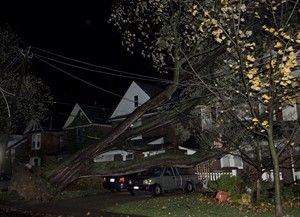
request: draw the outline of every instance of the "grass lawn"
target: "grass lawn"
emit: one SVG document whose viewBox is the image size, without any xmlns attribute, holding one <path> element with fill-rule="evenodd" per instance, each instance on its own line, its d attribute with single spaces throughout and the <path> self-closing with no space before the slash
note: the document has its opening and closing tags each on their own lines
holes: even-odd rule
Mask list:
<svg viewBox="0 0 300 217">
<path fill-rule="evenodd" d="M 205 199 L 199 193 L 195 193 L 186 195 L 185 194 L 173 196 L 155 197 L 139 201 L 130 202 L 123 204 L 116 205 L 107 209 L 107 211 L 118 213 L 141 215 L 145 216 L 158 217 L 170 216 L 185 217 L 198 217 L 202 216 L 219 217 L 228 217 L 249 216 L 247 217 L 258 216 L 266 217 L 275 215 L 271 212 L 263 212 L 253 209 L 226 204 L 219 204 L 211 200 Z M 292 216 L 296 217 L 300 216 L 300 208 L 295 208 L 291 209 L 285 210 L 287 216 L 291 217 Z"/>
</svg>

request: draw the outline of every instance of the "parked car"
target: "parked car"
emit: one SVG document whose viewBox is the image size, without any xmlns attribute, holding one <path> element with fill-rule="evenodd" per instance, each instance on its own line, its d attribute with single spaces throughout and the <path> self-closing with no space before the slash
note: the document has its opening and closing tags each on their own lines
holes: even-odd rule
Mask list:
<svg viewBox="0 0 300 217">
<path fill-rule="evenodd" d="M 161 194 L 165 191 L 169 191 L 179 189 L 185 189 L 186 192 L 193 192 L 197 184 L 200 183 L 196 175 L 186 175 L 181 172 L 179 168 L 173 167 L 157 167 L 141 173 L 128 179 L 127 190 L 133 194 L 136 191 L 148 191 L 152 192 L 156 196 Z"/>
<path fill-rule="evenodd" d="M 5 174 L 0 174 L 0 191 L 7 191 L 9 186 L 10 180 L 10 176 L 9 176 Z"/>
<path fill-rule="evenodd" d="M 114 191 L 118 191 L 127 190 L 128 180 L 132 175 L 121 175 L 119 176 L 109 176 L 103 177 L 103 188 L 109 190 L 113 192 Z"/>
</svg>

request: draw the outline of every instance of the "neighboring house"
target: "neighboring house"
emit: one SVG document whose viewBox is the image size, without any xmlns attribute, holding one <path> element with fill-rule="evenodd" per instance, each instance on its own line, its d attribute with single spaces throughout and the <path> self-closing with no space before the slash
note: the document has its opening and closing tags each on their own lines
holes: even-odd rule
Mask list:
<svg viewBox="0 0 300 217">
<path fill-rule="evenodd" d="M 129 148 L 135 151 L 135 153 L 139 153 L 138 156 L 147 157 L 167 152 L 165 151 L 175 144 L 174 137 L 174 133 L 171 127 L 161 127 L 151 131 L 134 137 L 126 141 Z M 138 107 L 142 105 L 150 99 L 155 96 L 163 90 L 161 87 L 154 86 L 140 82 L 133 81 L 127 90 L 114 111 L 111 116 L 110 121 L 114 127 L 122 121 L 129 115 Z M 148 118 L 155 114 L 155 111 L 152 111 L 145 114 L 134 123 L 132 124 L 131 129 L 142 126 L 144 121 Z"/>
<path fill-rule="evenodd" d="M 68 152 L 72 154 L 78 150 L 94 143 L 105 136 L 111 131 L 112 127 L 110 123 L 108 123 L 108 119 L 111 113 L 110 111 L 99 106 L 91 106 L 83 105 L 76 103 L 72 110 L 63 127 L 63 129 L 66 135 L 66 145 Z"/>
<path fill-rule="evenodd" d="M 244 163 L 237 152 L 236 153 L 224 155 L 219 159 L 212 159 L 211 161 L 202 163 L 197 166 L 199 177 L 204 176 L 210 179 L 214 180 L 218 178 L 225 172 L 226 174 L 237 175 L 243 170 L 245 166 L 251 166 Z M 279 108 L 274 117 L 275 144 L 278 148 L 285 145 L 281 142 L 284 137 L 284 131 L 292 132 L 294 130 L 296 121 L 299 120 L 300 114 L 300 110 L 299 97 L 293 104 Z M 294 142 L 294 147 L 287 147 L 280 156 L 280 179 L 287 183 L 291 183 L 300 179 L 300 136 L 298 135 Z M 211 108 L 208 106 L 201 106 L 201 128 L 204 130 L 208 130 L 214 126 L 214 122 L 217 112 L 215 108 Z M 262 151 L 267 155 L 263 156 L 264 160 L 271 162 L 268 149 L 268 144 L 261 140 L 261 147 L 266 151 Z M 273 181 L 273 171 L 270 170 L 263 173 L 262 178 L 264 180 Z M 237 116 L 242 120 L 249 120 L 248 114 L 243 114 L 241 110 L 237 109 Z M 222 142 L 218 141 L 220 149 L 222 146 Z M 245 105 L 240 105 L 236 108 L 245 107 Z M 258 106 L 258 111 L 261 111 L 262 107 Z M 190 149 L 186 149 L 188 153 L 192 153 Z M 251 155 L 251 146 L 248 151 Z M 299 128 L 298 131 L 294 131 L 299 133 Z"/>
<path fill-rule="evenodd" d="M 29 159 L 29 163 L 33 166 L 39 166 L 44 165 L 48 162 L 52 161 L 52 160 L 56 161 L 61 159 L 65 156 L 64 145 L 64 137 L 63 132 L 59 129 L 53 127 L 53 119 L 51 116 L 50 119 L 44 122 L 41 122 L 37 120 L 31 120 L 28 124 L 23 134 L 27 139 L 27 143 Z"/>
<path fill-rule="evenodd" d="M 27 142 L 27 137 L 23 135 L 11 135 L 9 141 L 8 140 L 7 152 L 7 156 L 11 157 L 10 158 L 11 163 L 18 162 L 27 163 L 29 162 L 28 145 L 27 147 L 28 140 Z"/>
</svg>

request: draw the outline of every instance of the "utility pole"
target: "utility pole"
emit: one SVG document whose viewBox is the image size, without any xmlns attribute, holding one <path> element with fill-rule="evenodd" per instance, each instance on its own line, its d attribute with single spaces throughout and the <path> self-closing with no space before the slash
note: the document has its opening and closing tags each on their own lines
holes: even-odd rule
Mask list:
<svg viewBox="0 0 300 217">
<path fill-rule="evenodd" d="M 4 166 L 6 159 L 6 153 L 11 132 L 12 126 L 12 122 L 13 118 L 15 115 L 18 105 L 18 99 L 20 96 L 23 82 L 25 74 L 26 74 L 27 66 L 29 61 L 30 55 L 30 51 L 31 47 L 29 47 L 24 52 L 20 51 L 24 58 L 22 65 L 23 65 L 18 79 L 17 81 L 17 85 L 14 96 L 11 103 L 11 109 L 10 107 L 11 115 L 7 118 L 6 125 L 6 129 L 4 133 L 3 138 L 0 142 L 0 153 L 0 173 L 5 172 L 4 170 Z M 10 152 L 9 150 L 7 163 L 11 164 Z"/>
</svg>

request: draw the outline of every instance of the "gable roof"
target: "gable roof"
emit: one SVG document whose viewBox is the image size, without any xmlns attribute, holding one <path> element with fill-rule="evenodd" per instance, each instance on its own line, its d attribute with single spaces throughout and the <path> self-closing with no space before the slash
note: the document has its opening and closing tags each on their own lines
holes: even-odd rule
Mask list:
<svg viewBox="0 0 300 217">
<path fill-rule="evenodd" d="M 119 102 L 111 116 L 111 120 L 114 120 L 125 117 L 129 114 L 131 114 L 136 108 L 136 102 L 137 102 L 139 106 L 143 104 L 150 99 L 159 93 L 162 92 L 163 88 L 162 87 L 150 85 L 145 83 L 141 82 L 132 81 L 130 85 L 127 89 L 122 98 Z M 135 101 L 135 96 L 138 96 L 137 101 Z"/>
<path fill-rule="evenodd" d="M 85 114 L 92 123 L 103 124 L 105 124 L 110 116 L 112 114 L 110 114 L 111 112 L 104 108 L 98 106 L 94 106 L 80 105 L 81 109 L 83 110 Z"/>
<path fill-rule="evenodd" d="M 39 132 L 44 131 L 43 127 L 41 125 L 40 121 L 39 121 L 35 119 L 31 119 L 28 124 L 27 124 L 25 129 L 23 133 L 24 134 L 30 133 L 33 132 Z"/>
<path fill-rule="evenodd" d="M 81 112 L 86 120 L 86 123 L 84 124 L 107 124 L 107 121 L 110 116 L 110 112 L 108 110 L 101 107 L 97 106 L 79 105 L 81 104 L 76 103 L 68 118 L 63 127 L 64 129 L 71 126 L 74 120 L 76 120 L 76 119 Z"/>
</svg>

